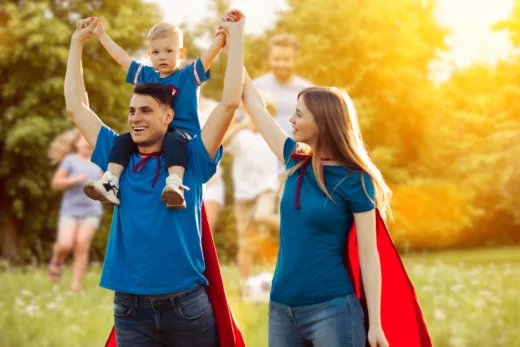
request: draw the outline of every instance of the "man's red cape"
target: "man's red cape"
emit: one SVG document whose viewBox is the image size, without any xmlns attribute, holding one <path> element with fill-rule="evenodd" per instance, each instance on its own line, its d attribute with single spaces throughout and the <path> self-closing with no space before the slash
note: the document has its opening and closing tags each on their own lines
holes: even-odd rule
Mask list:
<svg viewBox="0 0 520 347">
<path fill-rule="evenodd" d="M 432 343 L 413 287 L 398 253 L 392 241 L 387 228 L 378 210 L 376 218 L 377 243 L 381 266 L 382 276 L 382 287 L 381 310 L 383 329 L 391 347 L 432 347 Z M 205 275 L 209 282 L 208 295 L 213 307 L 221 347 L 245 347 L 245 343 L 228 304 L 212 234 L 207 219 L 205 208 L 202 205 L 202 246 L 206 266 Z M 344 250 L 345 258 L 349 260 L 345 265 L 353 284 L 357 296 L 360 300 L 365 312 L 365 317 L 368 318 L 368 314 L 361 276 L 355 224 L 353 226 Z M 105 347 L 117 347 L 114 328 L 113 328 Z"/>
<path fill-rule="evenodd" d="M 213 238 L 208 221 L 204 205 L 202 205 L 202 246 L 205 263 L 206 268 L 204 274 L 209 283 L 208 290 L 208 296 L 212 305 L 215 317 L 221 347 L 245 347 L 245 342 L 236 322 L 233 315 L 227 300 L 215 246 Z M 104 347 L 117 347 L 116 341 L 115 328 L 112 328 L 110 335 Z"/>
<path fill-rule="evenodd" d="M 390 347 L 431 347 L 432 343 L 413 287 L 398 253 L 392 241 L 387 228 L 378 210 L 376 210 L 376 221 L 377 243 L 381 266 L 382 280 L 381 315 L 383 329 Z M 355 224 L 349 234 L 348 241 L 345 246 L 344 252 L 345 258 L 349 260 L 345 265 L 353 284 L 357 296 L 360 300 L 365 312 L 365 317 L 368 318 L 366 302 L 360 270 L 359 257 Z M 367 318 L 365 324 L 368 329 Z"/>
</svg>

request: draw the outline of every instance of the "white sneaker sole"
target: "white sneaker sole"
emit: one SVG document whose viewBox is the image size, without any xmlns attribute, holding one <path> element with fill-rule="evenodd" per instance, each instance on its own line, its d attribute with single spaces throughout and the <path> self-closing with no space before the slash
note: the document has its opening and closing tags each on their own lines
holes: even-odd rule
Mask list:
<svg viewBox="0 0 520 347">
<path fill-rule="evenodd" d="M 170 187 L 165 187 L 161 195 L 161 200 L 166 204 L 169 209 L 181 209 L 186 207 L 185 199 L 184 198 L 179 192 L 174 189 Z"/>
<path fill-rule="evenodd" d="M 103 188 L 97 187 L 96 182 L 87 182 L 84 186 L 83 190 L 86 195 L 90 198 L 94 200 L 99 201 L 104 204 L 107 204 L 113 206 L 120 206 L 120 200 L 113 195 L 108 195 L 104 193 Z"/>
</svg>

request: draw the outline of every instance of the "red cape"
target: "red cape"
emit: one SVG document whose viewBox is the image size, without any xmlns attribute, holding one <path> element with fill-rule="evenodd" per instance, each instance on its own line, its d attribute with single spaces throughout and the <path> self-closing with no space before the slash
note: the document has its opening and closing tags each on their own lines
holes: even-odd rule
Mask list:
<svg viewBox="0 0 520 347">
<path fill-rule="evenodd" d="M 382 277 L 381 315 L 383 328 L 390 347 L 431 347 L 432 343 L 412 284 L 407 275 L 406 271 L 398 253 L 392 241 L 387 228 L 379 212 L 376 209 L 376 221 L 377 245 L 380 258 Z M 344 255 L 348 261 L 345 265 L 353 284 L 357 296 L 360 300 L 364 309 L 366 318 L 368 318 L 366 302 L 361 276 L 355 224 L 350 231 L 348 241 L 345 246 Z M 368 329 L 367 319 L 365 324 Z"/>
<path fill-rule="evenodd" d="M 209 283 L 208 290 L 208 296 L 214 312 L 220 344 L 223 347 L 246 347 L 245 342 L 236 322 L 233 315 L 227 300 L 215 246 L 213 238 L 208 221 L 204 205 L 202 205 L 202 247 L 206 268 L 204 274 Z M 104 347 L 117 347 L 116 341 L 115 328 L 112 328 L 110 335 Z"/>
</svg>

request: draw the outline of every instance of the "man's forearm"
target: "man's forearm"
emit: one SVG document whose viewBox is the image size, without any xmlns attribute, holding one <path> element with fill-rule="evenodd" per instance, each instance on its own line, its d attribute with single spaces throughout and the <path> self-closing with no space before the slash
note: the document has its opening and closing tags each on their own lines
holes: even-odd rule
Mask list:
<svg viewBox="0 0 520 347">
<path fill-rule="evenodd" d="M 68 60 L 64 86 L 64 92 L 67 110 L 71 111 L 83 105 L 88 106 L 88 101 L 83 78 L 81 58 L 82 54 L 83 45 L 79 42 L 73 40 L 71 43 Z"/>
<path fill-rule="evenodd" d="M 102 44 L 114 60 L 126 70 L 128 70 L 132 60 L 126 51 L 116 43 L 105 33 L 104 33 L 99 39 Z"/>
</svg>

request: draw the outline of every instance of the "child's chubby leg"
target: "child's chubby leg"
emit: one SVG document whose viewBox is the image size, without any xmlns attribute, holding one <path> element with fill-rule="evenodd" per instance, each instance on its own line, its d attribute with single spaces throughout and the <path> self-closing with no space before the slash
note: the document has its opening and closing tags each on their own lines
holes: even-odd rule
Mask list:
<svg viewBox="0 0 520 347">
<path fill-rule="evenodd" d="M 84 189 L 85 194 L 92 199 L 106 204 L 118 206 L 120 205 L 119 194 L 119 181 L 124 170 L 130 160 L 131 155 L 138 151 L 137 146 L 133 141 L 129 133 L 125 133 L 115 137 L 108 159 L 109 163 L 106 171 L 103 175 L 100 180 L 94 181 L 89 181 L 85 184 Z"/>
<path fill-rule="evenodd" d="M 188 142 L 190 138 L 188 134 L 180 131 L 173 129 L 166 134 L 163 143 L 163 152 L 168 170 L 168 176 L 166 180 L 166 184 L 161 195 L 161 200 L 171 209 L 181 209 L 186 207 L 184 196 L 184 190 L 189 190 L 189 188 L 183 184 L 184 173 L 188 163 Z"/>
</svg>

